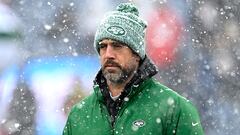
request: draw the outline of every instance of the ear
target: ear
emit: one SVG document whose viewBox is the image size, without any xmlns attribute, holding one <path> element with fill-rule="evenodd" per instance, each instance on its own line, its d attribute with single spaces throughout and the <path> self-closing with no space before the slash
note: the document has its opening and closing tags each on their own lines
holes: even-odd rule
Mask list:
<svg viewBox="0 0 240 135">
<path fill-rule="evenodd" d="M 139 62 L 140 62 L 141 58 L 137 55 L 135 55 L 136 61 Z"/>
<path fill-rule="evenodd" d="M 132 54 L 134 58 L 135 58 L 137 62 L 140 62 L 141 60 L 140 56 L 136 53 L 137 52 L 132 51 Z"/>
</svg>

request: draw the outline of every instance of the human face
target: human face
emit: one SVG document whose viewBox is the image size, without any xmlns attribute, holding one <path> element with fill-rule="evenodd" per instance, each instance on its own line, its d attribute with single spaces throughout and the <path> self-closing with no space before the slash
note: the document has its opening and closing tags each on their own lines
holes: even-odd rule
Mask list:
<svg viewBox="0 0 240 135">
<path fill-rule="evenodd" d="M 133 53 L 131 49 L 126 45 L 122 43 L 109 39 L 105 39 L 100 42 L 99 43 L 99 48 L 100 60 L 104 77 L 109 81 L 116 84 L 120 84 L 125 82 L 133 75 L 134 71 L 136 71 L 138 67 L 140 59 L 140 57 Z"/>
</svg>

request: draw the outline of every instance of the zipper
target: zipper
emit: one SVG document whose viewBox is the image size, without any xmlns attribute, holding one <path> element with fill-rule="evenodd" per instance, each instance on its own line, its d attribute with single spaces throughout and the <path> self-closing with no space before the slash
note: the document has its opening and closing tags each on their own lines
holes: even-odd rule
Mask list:
<svg viewBox="0 0 240 135">
<path fill-rule="evenodd" d="M 102 104 L 101 105 L 101 106 L 103 110 L 104 113 L 103 114 L 104 116 L 107 120 L 109 124 L 111 130 L 111 134 L 114 135 L 114 127 L 111 123 L 112 118 L 111 117 L 109 114 L 109 113 L 106 106 Z"/>
<path fill-rule="evenodd" d="M 127 107 L 127 102 L 130 102 L 128 101 L 123 101 L 122 106 L 121 104 L 121 109 L 119 110 L 117 115 L 116 116 L 115 120 L 113 124 L 113 134 L 115 134 L 116 126 L 118 121 L 124 112 L 124 111 Z"/>
<path fill-rule="evenodd" d="M 132 95 L 133 89 L 134 88 L 130 87 L 130 93 L 126 96 L 124 98 L 122 102 L 121 108 L 118 112 L 116 116 L 116 118 L 113 124 L 113 125 L 115 129 L 115 126 L 118 120 L 122 115 L 124 111 L 127 107 L 127 103 L 131 102 L 129 101 L 134 99 L 131 98 L 130 100 L 131 95 L 130 97 L 131 93 Z M 126 101 L 125 102 L 125 98 L 130 98 Z"/>
<path fill-rule="evenodd" d="M 124 111 L 127 107 L 129 102 L 130 102 L 130 99 L 126 101 L 123 99 L 121 107 L 118 112 L 116 116 L 115 121 L 112 123 L 113 118 L 111 116 L 108 111 L 107 107 L 103 104 L 102 105 L 101 103 L 102 109 L 103 107 L 105 112 L 103 113 L 107 115 L 105 116 L 109 124 L 111 129 L 112 135 L 114 135 L 116 131 L 116 127 L 117 123 L 122 115 L 123 115 Z M 132 97 L 129 95 L 133 94 L 132 91 L 133 93 L 133 89 L 131 86 L 130 89 L 131 89 L 129 94 L 125 97 L 123 97 L 125 98 L 127 97 L 128 98 Z M 133 100 L 132 98 L 131 100 Z"/>
</svg>

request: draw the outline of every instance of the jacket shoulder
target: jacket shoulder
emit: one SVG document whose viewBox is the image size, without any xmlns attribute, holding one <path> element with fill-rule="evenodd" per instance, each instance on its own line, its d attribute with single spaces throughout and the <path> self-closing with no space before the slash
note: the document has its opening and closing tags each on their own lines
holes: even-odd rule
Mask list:
<svg viewBox="0 0 240 135">
<path fill-rule="evenodd" d="M 158 82 L 157 80 L 153 79 L 152 79 L 150 88 L 152 88 L 152 92 L 153 94 L 158 95 L 162 97 L 170 97 L 172 98 L 179 103 L 180 107 L 181 106 L 184 104 L 188 106 L 194 106 L 191 101 L 190 101 L 186 98 L 178 93 L 172 89 Z M 156 93 L 160 93 L 161 94 L 156 94 Z"/>
<path fill-rule="evenodd" d="M 146 87 L 145 90 L 149 90 L 151 93 L 152 94 L 157 96 L 166 97 L 170 96 L 171 97 L 175 99 L 182 98 L 182 99 L 187 101 L 187 99 L 182 96 L 175 91 L 168 87 L 162 84 L 155 79 L 149 79 Z"/>
<path fill-rule="evenodd" d="M 86 113 L 88 109 L 92 107 L 94 102 L 96 99 L 95 95 L 94 94 L 93 92 L 92 94 L 88 96 L 74 105 L 71 110 L 69 115 L 73 115 L 75 113 L 79 114 L 77 115 L 84 113 Z"/>
<path fill-rule="evenodd" d="M 177 130 L 177 134 L 182 135 L 195 134 L 204 135 L 203 130 L 201 124 L 199 115 L 197 109 L 192 102 L 187 99 L 179 94 L 173 90 L 163 85 L 157 81 L 153 80 L 149 82 L 149 87 L 151 90 L 151 95 L 156 98 L 153 100 L 161 100 L 161 105 L 166 107 L 167 108 L 171 108 L 169 112 L 168 113 L 172 114 L 169 116 L 174 116 L 176 117 L 171 117 L 170 123 L 174 123 L 172 129 L 173 130 Z"/>
<path fill-rule="evenodd" d="M 191 101 L 190 101 L 183 96 L 179 94 L 175 91 L 168 87 L 158 82 L 157 80 L 153 79 L 148 83 L 150 83 L 148 88 L 146 89 L 152 89 L 150 90 L 149 90 L 151 94 L 151 96 L 156 98 L 157 99 L 165 99 L 170 105 L 171 103 L 173 104 L 177 107 L 179 107 L 183 109 L 191 107 L 189 108 L 195 108 Z"/>
</svg>

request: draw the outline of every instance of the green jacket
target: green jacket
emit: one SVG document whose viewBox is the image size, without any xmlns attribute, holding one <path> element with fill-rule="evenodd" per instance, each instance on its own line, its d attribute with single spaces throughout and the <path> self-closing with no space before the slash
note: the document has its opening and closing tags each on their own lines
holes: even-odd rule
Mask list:
<svg viewBox="0 0 240 135">
<path fill-rule="evenodd" d="M 204 135 L 201 125 L 198 113 L 194 106 L 187 100 L 172 90 L 162 85 L 153 78 L 149 77 L 144 79 L 139 85 L 131 85 L 129 88 L 130 93 L 125 97 L 119 110 L 114 124 L 111 124 L 111 118 L 108 110 L 104 102 L 103 94 L 100 89 L 99 85 L 94 85 L 94 92 L 88 97 L 77 104 L 73 107 L 70 113 L 65 127 L 62 135 L 119 135 L 166 135 Z"/>
</svg>

